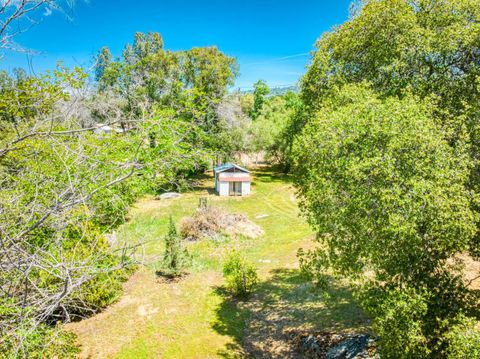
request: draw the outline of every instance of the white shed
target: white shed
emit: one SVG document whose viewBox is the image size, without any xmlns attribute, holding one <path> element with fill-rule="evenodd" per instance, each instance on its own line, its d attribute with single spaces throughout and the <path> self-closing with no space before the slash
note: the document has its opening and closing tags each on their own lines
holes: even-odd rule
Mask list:
<svg viewBox="0 0 480 359">
<path fill-rule="evenodd" d="M 250 172 L 246 169 L 234 164 L 228 163 L 214 168 L 215 182 L 215 191 L 221 196 L 246 196 L 250 194 L 251 186 L 251 179 Z"/>
</svg>

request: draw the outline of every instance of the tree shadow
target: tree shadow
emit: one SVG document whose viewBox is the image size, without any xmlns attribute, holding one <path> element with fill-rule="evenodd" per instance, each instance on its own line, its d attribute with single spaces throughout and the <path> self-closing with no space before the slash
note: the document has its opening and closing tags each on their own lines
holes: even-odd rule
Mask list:
<svg viewBox="0 0 480 359">
<path fill-rule="evenodd" d="M 277 269 L 272 271 L 270 279 L 260 284 L 255 293 L 248 301 L 237 301 L 227 296 L 220 287 L 216 289 L 217 293 L 223 296 L 223 300 L 216 313 L 216 321 L 211 325 L 218 333 L 232 337 L 235 342 L 224 349 L 219 355 L 228 358 L 244 357 L 267 358 L 302 358 L 301 354 L 296 352 L 291 343 L 294 335 L 301 331 L 368 332 L 369 324 L 369 319 L 355 302 L 348 287 L 332 278 L 330 287 L 324 291 L 316 287 L 303 277 L 298 270 L 286 269 Z"/>
<path fill-rule="evenodd" d="M 204 173 L 200 174 L 197 174 L 189 179 L 189 185 L 192 190 L 196 192 L 207 192 L 209 196 L 210 195 L 215 195 L 216 193 L 214 187 L 214 179 L 212 175 L 208 173 Z"/>
<path fill-rule="evenodd" d="M 291 176 L 282 172 L 279 166 L 273 165 L 275 166 L 264 166 L 256 168 L 253 172 L 255 180 L 263 182 L 279 182 L 288 183 L 292 182 Z"/>
</svg>

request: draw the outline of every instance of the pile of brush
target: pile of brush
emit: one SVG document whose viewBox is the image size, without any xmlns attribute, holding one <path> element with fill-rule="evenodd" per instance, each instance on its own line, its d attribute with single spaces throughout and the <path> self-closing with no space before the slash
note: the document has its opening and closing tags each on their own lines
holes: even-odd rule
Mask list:
<svg viewBox="0 0 480 359">
<path fill-rule="evenodd" d="M 194 241 L 206 238 L 216 238 L 220 235 L 236 236 L 241 235 L 250 238 L 256 238 L 264 233 L 261 227 L 250 221 L 245 215 L 229 213 L 221 207 L 205 206 L 199 208 L 195 214 L 191 217 L 187 217 L 182 220 L 180 224 L 180 234 L 184 239 Z"/>
</svg>

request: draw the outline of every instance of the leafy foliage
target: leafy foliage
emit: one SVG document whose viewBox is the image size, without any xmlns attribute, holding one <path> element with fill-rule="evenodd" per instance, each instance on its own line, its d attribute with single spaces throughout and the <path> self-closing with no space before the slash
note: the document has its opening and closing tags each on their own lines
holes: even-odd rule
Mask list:
<svg viewBox="0 0 480 359">
<path fill-rule="evenodd" d="M 252 293 L 259 280 L 255 267 L 243 259 L 238 252 L 232 252 L 226 260 L 223 268 L 223 272 L 226 283 L 226 287 L 229 292 L 236 297 L 245 298 Z"/>
<path fill-rule="evenodd" d="M 480 330 L 476 321 L 461 314 L 457 319 L 457 323 L 450 328 L 448 333 L 445 335 L 446 339 L 449 343 L 449 346 L 447 356 L 450 359 L 473 358 L 480 357 Z"/>
<path fill-rule="evenodd" d="M 7 343 L 22 356 L 32 356 L 29 349 L 41 354 L 41 348 L 36 346 L 37 335 L 47 341 L 60 332 L 41 329 L 58 322 L 76 320 L 94 314 L 117 299 L 122 291 L 121 285 L 135 268 L 128 257 L 135 248 L 122 248 L 107 234 L 124 221 L 129 208 L 139 195 L 185 186 L 189 176 L 206 169 L 216 151 L 224 151 L 214 137 L 225 132 L 215 110 L 234 77 L 235 61 L 214 48 L 195 49 L 190 52 L 173 53 L 163 50 L 163 41 L 160 34 L 135 34 L 134 44 L 126 46 L 122 60 L 113 60 L 108 48 L 103 48 L 96 62 L 97 92 L 86 87 L 87 75 L 80 69 L 69 70 L 61 68 L 40 77 L 28 76 L 19 70 L 13 78 L 5 72 L 0 75 L 0 227 L 0 291 L 9 301 L 0 303 L 0 311 L 9 314 L 0 318 L 0 341 Z M 182 266 L 174 240 L 169 249 L 170 269 L 177 271 Z M 16 329 L 27 325 L 31 328 L 27 332 Z"/>
<path fill-rule="evenodd" d="M 261 111 L 266 100 L 266 95 L 270 94 L 270 90 L 266 83 L 262 80 L 258 80 L 254 85 L 253 100 L 253 107 L 250 114 L 253 119 L 255 119 L 259 116 L 260 112 Z"/>
<path fill-rule="evenodd" d="M 0 343 L 2 346 L 1 358 L 11 358 L 26 357 L 34 359 L 52 358 L 56 357 L 63 358 L 75 358 L 79 351 L 75 343 L 75 335 L 69 332 L 63 331 L 61 327 L 57 328 L 43 325 L 32 331 L 27 326 L 17 327 L 14 335 L 6 337 L 0 337 Z M 19 344 L 20 339 L 24 341 L 23 345 Z"/>
<path fill-rule="evenodd" d="M 133 45 L 126 45 L 121 59 L 112 60 L 108 48 L 103 48 L 97 57 L 96 72 L 100 90 L 123 99 L 126 118 L 143 118 L 155 109 L 161 112 L 172 111 L 174 118 L 196 127 L 198 136 L 191 138 L 185 138 L 184 142 L 190 141 L 198 148 L 203 148 L 222 153 L 229 148 L 222 147 L 223 141 L 217 141 L 216 137 L 222 137 L 225 130 L 217 115 L 217 109 L 222 98 L 226 95 L 227 87 L 232 85 L 237 72 L 236 60 L 225 55 L 215 47 L 196 48 L 186 51 L 172 52 L 164 49 L 162 36 L 157 33 L 136 33 Z"/>
<path fill-rule="evenodd" d="M 380 99 L 370 89 L 357 86 L 345 86 L 327 101 L 306 126 L 294 147 L 296 182 L 301 201 L 301 208 L 318 233 L 318 240 L 324 245 L 310 257 L 316 264 L 309 267 L 319 269 L 332 266 L 339 273 L 362 279 L 366 272 L 373 274 L 371 280 L 376 288 L 389 287 L 388 293 L 399 293 L 396 299 L 370 299 L 380 307 L 385 304 L 392 307 L 371 312 L 377 316 L 377 325 L 386 336 L 401 337 L 401 326 L 386 326 L 398 305 L 397 299 L 405 302 L 405 313 L 410 312 L 410 306 L 421 308 L 416 295 L 427 308 L 409 319 L 405 317 L 405 340 L 410 340 L 413 356 L 435 355 L 444 350 L 436 345 L 442 334 L 442 320 L 452 321 L 462 310 L 475 317 L 478 294 L 466 288 L 460 272 L 447 264 L 448 259 L 468 249 L 476 234 L 477 215 L 470 207 L 472 192 L 466 189 L 472 163 L 466 149 L 459 144 L 452 149 L 433 119 L 437 106 L 431 101 L 423 101 L 406 93 L 403 99 L 392 98 Z M 411 302 L 402 296 L 410 296 L 404 287 L 414 290 Z"/>
<path fill-rule="evenodd" d="M 478 292 L 466 286 L 462 270 L 449 262 L 458 254 L 465 252 L 478 257 L 478 162 L 479 34 L 480 4 L 478 0 L 444 1 L 371 0 L 359 2 L 348 21 L 320 38 L 311 64 L 301 83 L 301 104 L 287 127 L 284 150 L 287 166 L 293 162 L 303 210 L 316 230 L 322 246 L 316 251 L 303 255 L 303 268 L 311 274 L 320 274 L 326 266 L 358 280 L 361 288 L 370 288 L 360 296 L 363 304 L 374 315 L 376 330 L 382 334 L 384 355 L 390 357 L 446 357 L 450 354 L 467 357 L 468 345 L 463 349 L 449 329 L 458 328 L 460 315 L 478 320 Z"/>
<path fill-rule="evenodd" d="M 410 1 L 406 0 L 374 0 L 360 2 L 359 6 L 348 21 L 331 31 L 324 34 L 316 43 L 317 49 L 308 70 L 301 83 L 301 97 L 305 107 L 292 128 L 293 132 L 287 139 L 291 144 L 304 125 L 332 94 L 336 87 L 351 83 L 369 82 L 374 90 L 383 96 L 402 97 L 407 89 L 422 98 L 432 96 L 438 97 L 437 121 L 444 131 L 443 136 L 452 144 L 463 141 L 463 137 L 467 132 L 471 156 L 478 162 L 478 119 L 480 115 L 478 103 L 480 67 L 479 63 L 480 4 L 479 0 L 449 0 L 443 1 L 421 0 Z M 478 176 L 473 172 L 471 181 L 476 184 Z"/>
</svg>

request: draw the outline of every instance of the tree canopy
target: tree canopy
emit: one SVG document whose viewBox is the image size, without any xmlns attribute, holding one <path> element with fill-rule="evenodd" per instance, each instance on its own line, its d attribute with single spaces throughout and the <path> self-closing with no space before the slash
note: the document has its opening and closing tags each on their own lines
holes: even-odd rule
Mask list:
<svg viewBox="0 0 480 359">
<path fill-rule="evenodd" d="M 466 188 L 472 163 L 465 148 L 458 146 L 453 149 L 445 139 L 433 116 L 437 109 L 434 102 L 406 93 L 401 100 L 395 97 L 381 98 L 370 89 L 355 85 L 347 85 L 328 100 L 304 128 L 294 147 L 295 181 L 300 197 L 301 208 L 317 232 L 318 241 L 322 244 L 304 263 L 311 273 L 325 273 L 327 268 L 333 268 L 337 273 L 350 276 L 364 282 L 364 288 L 373 288 L 363 300 L 364 305 L 377 319 L 377 329 L 383 336 L 384 353 L 389 357 L 414 357 L 443 352 L 439 343 L 445 320 L 455 321 L 460 314 L 477 315 L 478 293 L 466 288 L 462 272 L 449 265 L 449 259 L 470 249 L 476 234 L 478 215 L 470 207 L 471 191 Z M 391 305 L 396 306 L 401 297 L 426 306 L 420 313 L 413 312 L 401 320 L 411 321 L 415 336 L 401 339 L 407 332 L 387 330 L 383 325 L 390 327 L 392 319 L 381 322 L 390 308 L 384 308 L 385 300 L 392 300 Z"/>
<path fill-rule="evenodd" d="M 302 104 L 290 119 L 285 136 L 285 154 L 287 167 L 291 162 L 303 212 L 318 232 L 319 248 L 303 257 L 303 268 L 310 274 L 324 273 L 328 266 L 338 274 L 351 276 L 360 282 L 357 294 L 363 306 L 373 315 L 375 328 L 382 338 L 382 355 L 389 357 L 444 357 L 458 349 L 451 328 L 470 327 L 463 315 L 478 320 L 478 291 L 468 287 L 461 269 L 452 264 L 461 253 L 478 257 L 478 152 L 480 48 L 480 4 L 477 0 L 445 1 L 370 0 L 358 2 L 347 22 L 320 37 L 308 71 L 300 83 Z M 474 337 L 465 335 L 472 347 L 479 346 Z"/>
</svg>

